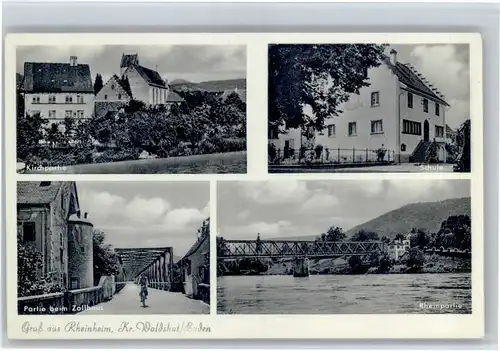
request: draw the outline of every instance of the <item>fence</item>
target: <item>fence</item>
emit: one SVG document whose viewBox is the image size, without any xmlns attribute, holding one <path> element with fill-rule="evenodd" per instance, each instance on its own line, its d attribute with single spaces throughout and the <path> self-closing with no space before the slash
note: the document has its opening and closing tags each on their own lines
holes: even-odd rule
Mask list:
<svg viewBox="0 0 500 351">
<path fill-rule="evenodd" d="M 302 164 L 306 165 L 323 164 L 348 164 L 381 163 L 391 163 L 395 161 L 395 150 L 381 149 L 376 150 L 370 149 L 346 149 L 338 148 L 334 149 L 324 148 L 316 148 L 314 149 L 277 149 L 269 151 L 269 160 L 270 164 L 279 165 L 297 165 Z"/>
<path fill-rule="evenodd" d="M 149 283 L 150 287 L 156 289 L 168 291 L 172 290 L 171 289 L 171 283 L 169 282 L 156 282 L 154 281 Z"/>
</svg>

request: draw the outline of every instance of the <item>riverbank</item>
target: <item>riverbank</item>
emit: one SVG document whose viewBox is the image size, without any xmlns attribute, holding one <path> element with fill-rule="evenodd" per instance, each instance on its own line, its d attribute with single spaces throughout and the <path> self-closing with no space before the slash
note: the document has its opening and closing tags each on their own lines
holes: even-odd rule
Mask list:
<svg viewBox="0 0 500 351">
<path fill-rule="evenodd" d="M 311 275 L 341 275 L 364 274 L 400 274 L 423 273 L 471 273 L 471 259 L 467 258 L 442 256 L 435 254 L 424 254 L 424 263 L 421 269 L 417 270 L 412 269 L 401 263 L 395 263 L 386 271 L 380 272 L 378 267 L 372 267 L 366 266 L 362 271 L 353 272 L 346 258 L 309 260 L 309 270 Z M 267 271 L 258 273 L 255 272 L 251 275 L 292 275 L 293 271 L 291 259 L 285 259 L 274 263 L 270 261 L 266 262 L 268 267 Z M 231 276 L 246 275 L 248 274 L 226 274 Z"/>
</svg>

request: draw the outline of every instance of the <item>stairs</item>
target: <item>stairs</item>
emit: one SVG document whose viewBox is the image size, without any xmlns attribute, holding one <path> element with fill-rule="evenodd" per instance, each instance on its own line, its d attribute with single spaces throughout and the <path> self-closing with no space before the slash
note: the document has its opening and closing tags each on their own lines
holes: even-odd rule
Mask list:
<svg viewBox="0 0 500 351">
<path fill-rule="evenodd" d="M 410 157 L 410 162 L 419 163 L 425 163 L 425 158 L 427 149 L 428 149 L 432 142 L 428 141 L 420 140 L 420 141 L 415 148 L 411 156 Z"/>
</svg>

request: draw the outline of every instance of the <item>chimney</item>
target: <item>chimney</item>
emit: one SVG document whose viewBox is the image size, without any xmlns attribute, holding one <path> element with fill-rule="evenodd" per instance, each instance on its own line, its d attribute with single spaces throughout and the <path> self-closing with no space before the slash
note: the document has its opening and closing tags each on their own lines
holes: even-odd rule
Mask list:
<svg viewBox="0 0 500 351">
<path fill-rule="evenodd" d="M 70 66 L 77 66 L 77 56 L 70 56 Z"/>
<path fill-rule="evenodd" d="M 84 214 L 84 218 L 87 219 L 88 213 L 89 212 L 85 212 Z"/>
<path fill-rule="evenodd" d="M 397 61 L 397 51 L 393 49 L 390 52 L 390 61 L 392 65 L 396 65 Z"/>
</svg>

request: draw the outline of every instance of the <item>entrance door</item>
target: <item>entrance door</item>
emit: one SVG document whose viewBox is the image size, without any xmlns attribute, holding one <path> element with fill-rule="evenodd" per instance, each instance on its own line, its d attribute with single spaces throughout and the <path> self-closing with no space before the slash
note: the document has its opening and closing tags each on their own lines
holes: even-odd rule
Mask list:
<svg viewBox="0 0 500 351">
<path fill-rule="evenodd" d="M 288 158 L 289 156 L 290 145 L 290 141 L 288 140 L 285 141 L 284 150 L 284 159 Z"/>
<path fill-rule="evenodd" d="M 426 120 L 424 123 L 424 141 L 427 142 L 429 141 L 429 122 Z"/>
</svg>

